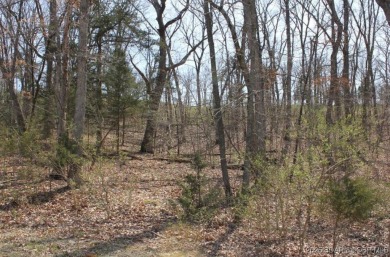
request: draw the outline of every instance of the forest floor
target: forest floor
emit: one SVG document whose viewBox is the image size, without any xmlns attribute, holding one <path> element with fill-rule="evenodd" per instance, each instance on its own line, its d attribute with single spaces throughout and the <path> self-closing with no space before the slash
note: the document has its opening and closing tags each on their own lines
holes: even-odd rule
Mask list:
<svg viewBox="0 0 390 257">
<path fill-rule="evenodd" d="M 234 218 L 233 207 L 222 208 L 209 221 L 199 224 L 189 223 L 182 220 L 180 208 L 176 203 L 181 193 L 180 184 L 186 175 L 194 172 L 189 163 L 159 159 L 151 155 L 140 155 L 132 154 L 118 161 L 106 159 L 97 162 L 91 171 L 87 167 L 84 173 L 85 184 L 79 189 L 68 190 L 65 182 L 42 180 L 47 174 L 47 170 L 24 166 L 15 160 L 4 161 L 0 176 L 0 257 L 31 256 L 55 256 L 59 257 L 72 256 L 131 256 L 138 257 L 159 256 L 163 257 L 198 256 L 298 256 L 300 232 L 297 222 L 292 219 L 282 219 L 282 224 L 265 224 L 261 213 L 256 219 L 256 211 L 239 222 Z M 389 250 L 390 238 L 389 232 L 390 219 L 388 214 L 370 219 L 362 224 L 342 224 L 338 238 L 339 256 L 390 256 Z M 332 221 L 314 214 L 305 238 L 305 245 L 303 256 L 332 256 L 327 252 L 332 246 Z M 233 189 L 237 192 L 242 174 L 239 170 L 231 170 Z M 217 181 L 221 175 L 218 169 L 207 168 L 203 171 L 211 179 Z M 280 218 L 270 215 L 267 219 L 272 221 Z"/>
</svg>

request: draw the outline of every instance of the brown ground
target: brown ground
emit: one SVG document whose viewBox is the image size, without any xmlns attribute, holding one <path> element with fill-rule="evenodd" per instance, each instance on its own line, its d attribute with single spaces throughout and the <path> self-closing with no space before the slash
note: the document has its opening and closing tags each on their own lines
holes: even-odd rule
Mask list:
<svg viewBox="0 0 390 257">
<path fill-rule="evenodd" d="M 221 209 L 215 217 L 201 225 L 189 224 L 180 220 L 180 208 L 172 204 L 181 193 L 178 182 L 183 181 L 184 176 L 193 171 L 189 164 L 159 160 L 149 155 L 137 155 L 137 158 L 125 157 L 120 161 L 106 159 L 97 163 L 91 171 L 85 170 L 85 184 L 81 189 L 68 190 L 62 181 L 35 181 L 31 178 L 44 178 L 48 171 L 9 162 L 4 160 L 0 174 L 0 256 L 63 256 L 132 256 L 136 257 L 165 256 L 298 256 L 299 240 L 299 226 L 298 215 L 293 209 L 288 217 L 272 217 L 277 214 L 271 200 L 259 198 L 259 205 L 251 206 L 244 219 L 239 223 L 234 221 L 232 208 Z M 344 252 L 336 256 L 390 256 L 389 247 L 390 239 L 389 235 L 390 221 L 387 209 L 363 224 L 342 225 L 338 244 Z M 325 252 L 332 244 L 331 220 L 322 218 L 313 212 L 313 218 L 308 231 L 304 256 L 331 256 Z M 240 179 L 240 171 L 231 170 L 232 180 L 237 190 Z M 204 173 L 215 180 L 219 177 L 219 170 L 207 168 Z M 377 250 L 376 254 L 371 253 L 363 254 L 367 250 Z M 275 220 L 284 221 L 276 224 Z"/>
</svg>

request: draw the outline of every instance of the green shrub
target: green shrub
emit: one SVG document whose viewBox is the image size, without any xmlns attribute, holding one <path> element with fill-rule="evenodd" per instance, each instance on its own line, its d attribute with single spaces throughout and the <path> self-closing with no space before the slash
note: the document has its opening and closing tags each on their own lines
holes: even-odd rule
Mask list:
<svg viewBox="0 0 390 257">
<path fill-rule="evenodd" d="M 333 180 L 329 182 L 329 190 L 327 194 L 327 200 L 332 210 L 335 214 L 341 218 L 347 219 L 353 221 L 362 221 L 368 218 L 375 205 L 378 201 L 378 197 L 375 189 L 371 186 L 369 182 L 361 178 L 353 178 L 345 177 L 338 181 Z"/>
<path fill-rule="evenodd" d="M 182 190 L 182 193 L 178 200 L 178 202 L 184 212 L 183 219 L 194 222 L 198 222 L 210 219 L 223 201 L 220 187 L 211 187 L 210 182 L 201 172 L 204 167 L 206 167 L 201 158 L 200 154 L 196 154 L 194 157 L 192 167 L 196 170 L 196 174 L 190 174 L 186 176 L 183 183 L 179 183 Z"/>
<path fill-rule="evenodd" d="M 184 182 L 179 185 L 182 189 L 182 193 L 178 200 L 178 202 L 182 209 L 184 213 L 183 218 L 188 221 L 196 222 L 200 222 L 205 220 L 209 220 L 215 213 L 219 206 L 222 201 L 221 192 L 220 188 L 210 188 L 202 190 L 208 183 L 208 181 L 202 177 L 198 180 L 197 176 L 191 175 L 187 175 Z"/>
<path fill-rule="evenodd" d="M 56 146 L 56 153 L 54 157 L 53 156 L 54 161 L 54 165 L 53 163 L 55 169 L 61 169 L 66 167 L 74 163 L 77 163 L 77 143 L 73 140 L 71 139 L 67 136 L 62 136 Z"/>
<path fill-rule="evenodd" d="M 32 159 L 36 157 L 41 150 L 41 144 L 39 144 L 39 132 L 35 129 L 32 128 L 19 135 L 16 131 L 13 132 L 7 131 L 4 136 L 5 140 L 1 144 L 3 154 L 10 155 L 19 155 L 19 156 Z"/>
</svg>

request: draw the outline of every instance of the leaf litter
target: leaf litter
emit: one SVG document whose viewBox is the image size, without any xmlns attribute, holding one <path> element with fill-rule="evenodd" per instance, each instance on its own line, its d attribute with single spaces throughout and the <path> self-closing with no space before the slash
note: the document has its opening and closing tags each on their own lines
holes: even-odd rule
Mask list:
<svg viewBox="0 0 390 257">
<path fill-rule="evenodd" d="M 2 183 L 0 194 L 0 256 L 119 256 L 271 256 L 299 256 L 298 236 L 295 232 L 294 221 L 287 221 L 290 227 L 284 235 L 279 231 L 261 230 L 258 224 L 263 224 L 261 219 L 244 219 L 239 223 L 235 221 L 233 211 L 227 207 L 220 210 L 212 220 L 201 224 L 186 223 L 181 220 L 177 208 L 171 204 L 180 196 L 181 189 L 178 184 L 183 181 L 186 175 L 193 172 L 189 163 L 181 162 L 177 163 L 164 160 L 157 160 L 144 154 L 141 158 L 130 158 L 119 168 L 114 160 L 105 160 L 88 173 L 86 171 L 86 184 L 79 190 L 66 190 L 66 182 L 42 180 L 38 183 L 19 179 L 13 174 L 2 174 L 0 178 L 2 182 L 12 180 L 12 184 Z M 390 222 L 389 217 L 385 215 L 381 220 L 371 219 L 366 223 L 352 225 L 339 236 L 339 246 L 346 249 L 373 248 L 389 249 L 390 238 L 389 234 Z M 307 251 L 304 256 L 332 256 L 324 251 L 332 246 L 332 234 L 331 223 L 314 215 L 305 243 Z M 206 168 L 204 172 L 212 179 L 219 179 L 219 169 Z M 233 187 L 238 190 L 240 179 L 240 171 L 232 171 Z M 42 179 L 46 176 L 46 170 L 41 171 Z M 378 254 L 369 256 L 386 256 L 382 251 L 382 255 Z"/>
</svg>

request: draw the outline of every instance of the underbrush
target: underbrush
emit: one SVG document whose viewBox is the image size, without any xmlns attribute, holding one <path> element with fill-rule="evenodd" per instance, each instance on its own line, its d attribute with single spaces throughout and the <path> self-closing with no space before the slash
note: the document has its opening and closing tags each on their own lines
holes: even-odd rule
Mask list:
<svg viewBox="0 0 390 257">
<path fill-rule="evenodd" d="M 171 201 L 172 206 L 180 205 L 181 209 L 181 214 L 179 214 L 183 220 L 197 223 L 206 222 L 212 219 L 216 215 L 218 210 L 224 203 L 223 193 L 219 185 L 213 185 L 212 181 L 203 174 L 203 170 L 206 166 L 199 153 L 195 153 L 192 163 L 192 167 L 194 171 L 194 174 L 189 174 L 185 176 L 184 181 L 178 184 L 182 191 L 180 196 L 177 201 Z"/>
<path fill-rule="evenodd" d="M 385 200 L 390 192 L 388 187 L 374 176 L 375 171 L 368 163 L 367 159 L 372 148 L 360 124 L 344 120 L 332 126 L 326 125 L 319 117 L 318 120 L 306 121 L 307 129 L 312 129 L 302 141 L 306 145 L 289 160 L 274 164 L 258 159 L 252 160 L 255 168 L 261 171 L 258 183 L 254 185 L 249 195 L 244 197 L 245 204 L 238 204 L 234 210 L 244 221 L 261 234 L 282 242 L 286 242 L 293 237 L 296 244 L 299 255 L 304 257 L 309 238 L 309 234 L 318 233 L 315 224 L 321 224 L 329 228 L 332 243 L 327 246 L 334 254 L 338 245 L 340 235 L 345 234 L 348 227 L 359 224 L 364 225 L 368 220 L 379 221 L 383 219 L 383 210 L 388 210 L 389 205 Z M 288 245 L 282 244 L 282 254 L 286 253 Z M 315 127 L 312 123 L 316 123 Z"/>
<path fill-rule="evenodd" d="M 112 218 L 119 205 L 121 209 L 130 209 L 132 201 L 132 196 L 136 181 L 136 178 L 126 177 L 124 173 L 120 170 L 121 168 L 116 161 L 100 158 L 96 162 L 92 170 L 83 173 L 83 179 L 85 182 L 81 190 L 89 197 L 90 203 L 105 211 L 105 219 Z"/>
<path fill-rule="evenodd" d="M 220 217 L 229 217 L 221 220 L 225 227 L 230 222 L 239 222 L 250 231 L 269 240 L 279 241 L 279 254 L 286 255 L 291 249 L 291 242 L 294 242 L 294 252 L 300 256 L 306 256 L 308 247 L 313 243 L 313 238 L 323 236 L 328 238 L 325 245 L 330 253 L 336 253 L 339 244 L 345 245 L 345 239 L 353 242 L 346 242 L 360 248 L 359 241 L 344 237 L 349 234 L 354 233 L 352 227 L 363 227 L 368 223 L 373 223 L 380 231 L 381 238 L 372 231 L 368 240 L 372 240 L 371 244 L 383 245 L 387 239 L 383 236 L 389 233 L 388 228 L 382 220 L 388 219 L 389 204 L 385 201 L 390 193 L 390 187 L 376 176 L 377 171 L 369 164 L 376 160 L 371 160 L 373 146 L 367 139 L 366 132 L 360 123 L 346 119 L 328 126 L 321 116 L 303 122 L 306 138 L 300 138 L 298 151 L 286 156 L 284 161 L 270 162 L 261 158 L 252 159 L 253 174 L 257 176 L 256 182 L 247 193 L 236 192 L 231 205 L 227 206 L 219 184 L 219 191 L 202 172 L 201 165 L 194 165 L 194 174 L 188 175 L 180 185 L 182 192 L 178 200 L 183 220 L 193 222 L 211 224 Z M 363 231 L 356 238 L 367 237 Z M 197 164 L 199 160 L 195 157 L 193 163 Z"/>
</svg>

